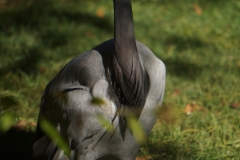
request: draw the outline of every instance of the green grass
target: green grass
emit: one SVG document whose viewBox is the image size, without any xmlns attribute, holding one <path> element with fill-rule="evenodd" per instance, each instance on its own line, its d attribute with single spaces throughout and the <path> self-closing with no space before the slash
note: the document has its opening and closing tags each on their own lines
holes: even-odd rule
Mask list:
<svg viewBox="0 0 240 160">
<path fill-rule="evenodd" d="M 240 110 L 230 108 L 231 103 L 240 102 L 240 0 L 154 0 L 150 2 L 146 0 L 133 0 L 133 7 L 136 40 L 145 43 L 167 66 L 167 78 L 164 107 L 168 109 L 160 110 L 158 122 L 155 126 L 147 144 L 140 149 L 139 156 L 150 156 L 154 159 L 179 160 L 203 160 L 222 159 L 237 160 L 240 156 Z M 36 2 L 29 0 L 25 0 L 17 5 L 3 6 L 0 11 L 0 115 L 8 111 L 14 113 L 17 122 L 22 119 L 36 122 L 39 109 L 40 99 L 46 85 L 60 70 L 66 63 L 76 56 L 113 37 L 113 16 L 112 1 L 103 0 L 99 1 L 90 0 L 86 1 L 73 0 L 69 1 L 62 0 L 58 1 L 54 0 Z M 187 117 L 182 112 L 188 103 L 194 103 L 203 107 L 204 111 L 197 111 Z M 96 15 L 99 8 L 104 11 L 104 17 L 100 18 Z M 194 9 L 194 5 L 201 8 L 200 14 Z M 171 121 L 165 121 L 163 117 L 168 117 Z M 181 92 L 174 94 L 176 90 Z"/>
</svg>

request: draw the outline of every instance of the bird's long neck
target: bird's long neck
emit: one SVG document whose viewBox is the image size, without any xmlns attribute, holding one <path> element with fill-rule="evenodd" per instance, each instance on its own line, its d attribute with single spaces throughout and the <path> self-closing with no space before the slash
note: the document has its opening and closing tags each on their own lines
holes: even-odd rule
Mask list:
<svg viewBox="0 0 240 160">
<path fill-rule="evenodd" d="M 114 0 L 114 30 L 115 48 L 115 52 L 117 56 L 122 57 L 122 54 L 128 55 L 127 54 L 137 55 L 137 51 L 135 39 L 134 34 L 134 29 L 132 11 L 131 0 Z M 124 57 L 122 58 L 125 60 L 126 60 Z"/>
<path fill-rule="evenodd" d="M 114 88 L 119 92 L 118 95 L 121 103 L 130 107 L 134 107 L 136 109 L 140 109 L 140 113 L 145 103 L 149 88 L 149 81 L 148 76 L 144 69 L 141 65 L 138 54 L 134 34 L 134 29 L 132 11 L 131 0 L 114 0 L 114 44 L 113 67 L 113 74 L 112 79 L 114 83 Z"/>
</svg>

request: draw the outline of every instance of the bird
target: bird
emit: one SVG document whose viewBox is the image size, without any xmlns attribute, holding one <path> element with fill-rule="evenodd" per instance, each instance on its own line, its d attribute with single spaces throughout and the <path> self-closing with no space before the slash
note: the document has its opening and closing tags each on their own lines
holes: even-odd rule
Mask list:
<svg viewBox="0 0 240 160">
<path fill-rule="evenodd" d="M 163 62 L 158 58 L 154 54 L 147 46 L 135 40 L 133 18 L 132 7 L 131 0 L 113 0 L 114 12 L 114 38 L 106 41 L 90 50 L 76 57 L 63 67 L 59 73 L 49 82 L 44 91 L 41 101 L 37 127 L 33 144 L 32 160 L 67 160 L 71 159 L 76 160 L 133 160 L 136 158 L 140 144 L 133 135 L 134 130 L 132 130 L 128 127 L 127 115 L 135 116 L 146 136 L 149 135 L 157 119 L 156 111 L 162 104 L 165 90 L 166 68 Z M 70 155 L 66 155 L 64 151 L 53 142 L 42 129 L 40 124 L 42 117 L 51 123 L 67 143 L 71 152 Z M 109 132 L 107 128 L 100 124 L 98 116 L 100 115 L 113 126 L 113 131 Z M 100 98 L 104 103 L 95 104 L 91 101 L 96 97 Z"/>
</svg>

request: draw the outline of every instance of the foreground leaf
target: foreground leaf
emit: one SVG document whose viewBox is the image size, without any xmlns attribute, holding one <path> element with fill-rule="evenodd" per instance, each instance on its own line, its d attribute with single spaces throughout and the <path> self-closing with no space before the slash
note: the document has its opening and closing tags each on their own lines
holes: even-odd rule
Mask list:
<svg viewBox="0 0 240 160">
<path fill-rule="evenodd" d="M 143 143 L 146 139 L 146 136 L 142 128 L 142 127 L 138 121 L 136 117 L 132 116 L 128 116 L 127 119 L 127 124 L 130 129 L 132 132 L 134 137 L 139 143 Z"/>
<path fill-rule="evenodd" d="M 113 125 L 106 119 L 102 116 L 100 115 L 98 115 L 97 118 L 102 127 L 104 128 L 109 132 L 113 132 L 114 130 Z"/>
<path fill-rule="evenodd" d="M 10 112 L 7 112 L 3 113 L 0 117 L 0 132 L 4 132 L 3 133 L 8 131 L 14 124 L 15 120 L 14 115 Z"/>
<path fill-rule="evenodd" d="M 59 133 L 57 130 L 51 123 L 44 119 L 40 120 L 40 126 L 43 131 L 44 132 L 45 132 L 48 137 L 61 149 L 62 149 L 67 156 L 70 156 L 70 151 L 68 143 L 67 143 Z"/>
<path fill-rule="evenodd" d="M 105 101 L 101 98 L 97 97 L 93 97 L 91 101 L 91 103 L 97 105 L 101 105 L 105 104 Z"/>
</svg>

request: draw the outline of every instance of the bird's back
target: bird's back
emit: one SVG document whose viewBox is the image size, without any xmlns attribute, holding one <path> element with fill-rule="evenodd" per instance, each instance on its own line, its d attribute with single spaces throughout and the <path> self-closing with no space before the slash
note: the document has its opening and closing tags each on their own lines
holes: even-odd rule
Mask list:
<svg viewBox="0 0 240 160">
<path fill-rule="evenodd" d="M 115 156 L 121 159 L 134 159 L 138 150 L 138 144 L 130 131 L 126 129 L 123 138 L 120 124 L 119 126 L 120 118 L 118 113 L 119 102 L 117 96 L 114 91 L 110 77 L 112 70 L 111 61 L 113 53 L 114 40 L 109 40 L 89 51 L 75 58 L 66 65 L 47 86 L 42 99 L 40 115 L 44 117 L 57 127 L 61 134 L 72 148 L 72 153 L 73 157 L 80 159 L 94 160 L 101 157 L 108 156 Z M 149 134 L 156 120 L 156 115 L 153 113 L 156 108 L 161 105 L 164 93 L 165 79 L 165 66 L 146 46 L 138 42 L 137 43 L 137 48 L 141 63 L 144 67 L 149 75 L 150 79 L 150 88 L 143 111 L 139 119 L 139 121 L 142 125 L 145 132 Z M 35 151 L 42 147 L 46 147 L 50 143 L 53 148 L 49 150 L 50 154 L 49 157 L 53 157 L 54 154 L 59 153 L 55 151 L 56 146 L 51 144 L 50 141 L 43 141 L 43 136 L 44 134 L 38 125 L 37 133 L 37 137 L 34 148 Z M 115 128 L 114 132 L 106 132 L 106 129 L 99 122 L 98 115 L 102 115 L 107 120 L 112 123 Z M 98 107 L 90 102 L 95 95 L 100 96 L 106 103 Z M 42 156 L 45 151 L 36 152 L 35 157 Z"/>
</svg>

